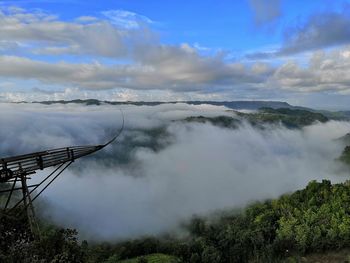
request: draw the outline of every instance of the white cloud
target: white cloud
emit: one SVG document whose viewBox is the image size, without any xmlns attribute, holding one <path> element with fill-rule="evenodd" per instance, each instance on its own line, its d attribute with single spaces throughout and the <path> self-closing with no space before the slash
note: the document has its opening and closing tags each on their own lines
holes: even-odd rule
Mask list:
<svg viewBox="0 0 350 263">
<path fill-rule="evenodd" d="M 90 22 L 94 22 L 99 20 L 98 19 L 97 17 L 89 16 L 81 16 L 77 18 L 76 17 L 76 21 L 81 22 L 88 22 L 86 23 Z"/>
<path fill-rule="evenodd" d="M 198 90 L 215 85 L 254 84 L 264 80 L 266 72 L 258 72 L 256 69 L 252 70 L 239 63 L 231 64 L 227 64 L 222 61 L 221 57 L 204 57 L 183 47 L 169 46 L 160 46 L 155 48 L 148 50 L 147 54 L 140 53 L 138 57 L 140 64 L 106 66 L 97 62 L 93 63 L 75 64 L 63 62 L 55 63 L 51 63 L 33 60 L 23 57 L 9 56 L 0 56 L 0 76 L 23 79 L 33 79 L 38 80 L 44 83 L 50 83 L 61 84 L 85 89 L 100 90 L 118 88 L 141 89 L 154 89 L 180 91 L 191 91 Z"/>
<path fill-rule="evenodd" d="M 350 78 L 349 74 L 350 70 L 350 58 L 348 54 L 350 47 L 342 48 L 327 52 L 321 51 L 314 52 L 309 61 L 308 66 L 303 66 L 291 61 L 286 63 L 279 67 L 271 78 L 271 82 L 280 87 L 286 89 L 310 93 L 311 92 L 327 91 L 340 92 L 348 92 L 350 89 Z"/>
<path fill-rule="evenodd" d="M 310 50 L 314 50 L 328 47 L 339 46 L 350 43 L 350 18 L 348 8 L 344 8 L 343 12 L 327 12 L 310 16 L 306 23 L 296 25 L 285 32 L 286 37 L 285 42 L 280 51 L 281 54 L 293 54 Z"/>
<path fill-rule="evenodd" d="M 128 50 L 130 45 L 137 44 L 137 40 L 141 42 L 146 41 L 143 36 L 149 38 L 150 32 L 146 28 L 140 29 L 139 32 L 131 32 L 120 27 L 113 25 L 108 21 L 86 16 L 71 22 L 63 21 L 57 17 L 40 11 L 30 12 L 23 10 L 15 12 L 3 7 L 0 11 L 0 40 L 5 41 L 20 41 L 28 44 L 27 52 L 32 52 L 46 54 L 52 54 L 56 55 L 61 54 L 86 54 L 94 56 L 112 57 L 117 58 L 128 56 Z"/>
<path fill-rule="evenodd" d="M 242 63 L 226 63 L 221 56 L 203 56 L 198 54 L 196 50 L 187 45 L 177 46 L 162 46 L 150 47 L 147 53 L 135 50 L 135 63 L 115 65 L 106 65 L 98 62 L 90 63 L 71 63 L 65 62 L 51 63 L 15 56 L 0 56 L 0 76 L 4 78 L 13 78 L 26 80 L 31 79 L 36 80 L 46 85 L 51 84 L 61 85 L 66 88 L 76 88 L 93 91 L 127 89 L 131 91 L 154 90 L 161 92 L 186 92 L 209 93 L 235 91 L 242 94 L 247 93 L 251 89 L 285 91 L 306 93 L 329 92 L 345 94 L 349 92 L 350 77 L 348 73 L 350 69 L 349 47 L 326 52 L 315 52 L 308 60 L 306 66 L 295 61 L 289 61 L 276 66 L 265 63 L 257 62 L 248 67 Z"/>
<path fill-rule="evenodd" d="M 270 64 L 257 62 L 249 66 L 239 62 L 235 63 L 225 62 L 221 56 L 203 56 L 198 54 L 196 50 L 186 45 L 179 46 L 161 46 L 150 47 L 145 54 L 142 50 L 135 50 L 135 63 L 112 65 L 106 65 L 98 62 L 90 63 L 71 63 L 65 62 L 51 63 L 15 56 L 0 56 L 0 77 L 27 80 L 32 79 L 46 85 L 51 84 L 61 85 L 66 88 L 76 88 L 94 91 L 110 90 L 121 91 L 126 89 L 132 91 L 152 90 L 157 98 L 155 90 L 164 94 L 168 92 L 196 92 L 200 94 L 211 93 L 236 92 L 245 94 L 252 90 L 259 91 L 268 90 L 307 93 L 329 92 L 347 94 L 349 90 L 350 79 L 349 75 L 350 67 L 349 47 L 326 52 L 315 52 L 304 65 L 295 61 L 289 61 L 276 66 L 271 66 Z"/>
<path fill-rule="evenodd" d="M 288 56 L 310 51 L 313 51 L 346 45 L 350 43 L 350 25 L 349 6 L 345 4 L 341 12 L 330 11 L 314 14 L 310 16 L 305 20 L 303 20 L 295 25 L 285 28 L 284 33 L 284 40 L 281 46 L 271 51 L 255 52 L 248 54 L 247 57 L 255 59 L 274 58 L 282 56 Z M 267 5 L 263 4 L 265 0 L 253 0 L 268 9 Z"/>
<path fill-rule="evenodd" d="M 130 29 L 136 29 L 140 27 L 145 25 L 155 23 L 151 19 L 145 16 L 137 14 L 136 13 L 124 10 L 109 10 L 107 11 L 103 11 L 102 14 L 108 18 L 113 24 L 123 28 Z"/>
</svg>

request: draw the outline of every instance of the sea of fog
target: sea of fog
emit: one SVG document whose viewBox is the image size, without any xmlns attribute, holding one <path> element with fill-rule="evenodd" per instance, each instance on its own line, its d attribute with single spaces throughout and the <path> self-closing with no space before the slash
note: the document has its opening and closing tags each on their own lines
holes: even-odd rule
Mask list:
<svg viewBox="0 0 350 263">
<path fill-rule="evenodd" d="M 208 105 L 167 104 L 156 106 L 114 106 L 110 105 L 90 106 L 75 104 L 62 105 L 20 104 L 10 104 L 2 103 L 0 107 L 1 113 L 0 120 L 3 125 L 0 131 L 1 142 L 0 147 L 2 157 L 58 147 L 89 144 L 100 144 L 108 141 L 121 126 L 122 118 L 119 109 L 123 110 L 125 117 L 125 129 L 117 142 L 93 156 L 78 160 L 48 188 L 40 198 L 41 216 L 61 226 L 76 228 L 83 238 L 99 240 L 113 240 L 160 234 L 170 231 L 176 231 L 181 223 L 195 214 L 206 215 L 216 211 L 241 207 L 257 200 L 277 197 L 285 193 L 302 188 L 311 180 L 329 179 L 333 182 L 340 182 L 349 179 L 349 172 L 336 159 L 345 147 L 335 140 L 350 131 L 350 122 L 330 121 L 326 123 L 316 123 L 301 130 L 291 130 L 275 125 L 260 130 L 244 123 L 237 129 L 228 129 L 206 124 L 181 122 L 185 117 L 202 115 L 210 117 L 222 115 L 235 116 L 227 108 Z M 33 179 L 40 177 L 40 172 Z"/>
</svg>

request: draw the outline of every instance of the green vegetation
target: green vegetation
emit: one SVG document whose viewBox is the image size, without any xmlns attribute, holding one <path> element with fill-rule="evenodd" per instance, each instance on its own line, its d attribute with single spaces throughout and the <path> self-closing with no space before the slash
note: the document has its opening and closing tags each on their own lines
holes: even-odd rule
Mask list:
<svg viewBox="0 0 350 263">
<path fill-rule="evenodd" d="M 251 205 L 243 213 L 236 215 L 223 215 L 215 222 L 198 218 L 193 220 L 189 226 L 193 237 L 191 247 L 198 248 L 196 252 L 203 262 L 208 253 L 217 259 L 210 262 L 273 262 L 288 257 L 306 254 L 311 252 L 350 247 L 350 183 L 333 185 L 328 181 L 318 183 L 313 181 L 305 189 L 292 194 L 283 196 L 277 200 L 268 201 Z M 205 250 L 209 249 L 210 253 Z"/>
<path fill-rule="evenodd" d="M 222 116 L 214 117 L 210 118 L 202 116 L 194 117 L 196 116 L 193 116 L 186 118 L 185 121 L 190 122 L 194 122 L 203 123 L 208 122 L 214 125 L 227 128 L 237 128 L 240 122 L 239 120 L 232 117 L 226 116 Z"/>
<path fill-rule="evenodd" d="M 254 125 L 265 123 L 270 123 L 275 124 L 280 123 L 288 128 L 301 128 L 305 126 L 310 125 L 316 122 L 327 122 L 329 119 L 322 114 L 309 111 L 305 110 L 295 109 L 282 108 L 278 109 L 267 108 L 263 108 L 257 113 L 247 115 L 247 119 Z"/>
<path fill-rule="evenodd" d="M 175 257 L 163 254 L 150 254 L 152 255 L 143 256 L 132 259 L 117 261 L 119 263 L 140 263 L 144 262 L 151 263 L 175 263 L 180 261 L 176 258 Z M 107 260 L 105 263 L 113 262 Z"/>
<path fill-rule="evenodd" d="M 79 242 L 76 238 L 75 230 L 61 229 L 43 225 L 42 230 L 42 237 L 40 241 L 32 239 L 28 231 L 26 220 L 2 217 L 0 227 L 0 262 L 103 262 L 107 263 L 118 262 L 187 262 L 193 263 L 198 262 L 208 263 L 223 262 L 313 262 L 312 258 L 329 257 L 323 252 L 341 250 L 343 257 L 347 257 L 345 248 L 350 248 L 350 182 L 332 185 L 329 181 L 325 180 L 321 182 L 311 181 L 305 189 L 283 196 L 278 199 L 252 204 L 242 211 L 223 212 L 207 218 L 199 217 L 194 218 L 184 226 L 190 234 L 185 238 L 180 239 L 172 238 L 146 238 L 116 243 L 105 243 L 89 244 L 85 241 Z"/>
<path fill-rule="evenodd" d="M 233 111 L 238 117 L 223 116 L 213 117 L 205 117 L 201 116 L 197 117 L 189 117 L 184 120 L 190 122 L 196 122 L 203 123 L 208 122 L 214 125 L 227 128 L 237 128 L 242 121 L 246 121 L 252 125 L 257 127 L 264 128 L 264 125 L 269 124 L 281 124 L 286 127 L 292 129 L 301 128 L 305 126 L 310 125 L 316 122 L 327 122 L 329 119 L 322 114 L 306 110 L 296 109 L 282 108 L 278 109 L 268 108 L 261 108 L 259 112 L 253 113 L 245 113 Z"/>
<path fill-rule="evenodd" d="M 0 213 L 0 263 L 35 262 L 85 262 L 86 257 L 85 252 L 84 243 L 80 244 L 76 238 L 77 233 L 75 230 L 65 229 L 58 229 L 53 226 L 41 225 L 41 239 L 34 238 L 34 237 L 29 229 L 29 225 L 27 220 L 20 209 L 14 212 L 15 216 L 8 217 Z"/>
</svg>

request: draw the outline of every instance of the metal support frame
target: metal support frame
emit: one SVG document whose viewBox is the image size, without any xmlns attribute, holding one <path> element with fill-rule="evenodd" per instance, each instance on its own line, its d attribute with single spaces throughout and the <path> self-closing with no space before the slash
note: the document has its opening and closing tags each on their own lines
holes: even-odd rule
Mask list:
<svg viewBox="0 0 350 263">
<path fill-rule="evenodd" d="M 122 126 L 116 136 L 106 143 L 105 144 L 89 146 L 74 146 L 38 152 L 0 159 L 0 182 L 5 184 L 12 183 L 11 188 L 4 190 L 0 190 L 0 194 L 9 193 L 7 197 L 6 202 L 3 208 L 0 208 L 0 218 L 5 215 L 11 217 L 14 211 L 18 211 L 18 207 L 23 203 L 23 209 L 18 213 L 13 216 L 18 216 L 24 212 L 26 213 L 32 234 L 38 236 L 40 239 L 40 233 L 38 225 L 35 219 L 35 212 L 33 203 L 62 173 L 65 170 L 78 158 L 97 152 L 113 142 L 120 136 L 124 128 L 124 116 L 122 110 L 121 112 L 123 119 Z M 43 170 L 49 167 L 56 167 L 52 172 L 43 179 L 40 183 L 32 185 L 27 185 L 28 176 L 35 174 L 37 170 Z M 20 189 L 23 197 L 12 206 L 13 195 L 14 191 L 19 191 Z M 38 189 L 42 186 L 41 190 Z M 52 179 L 47 182 L 50 178 Z"/>
<path fill-rule="evenodd" d="M 25 173 L 20 176 L 23 199 L 24 206 L 24 210 L 26 213 L 31 232 L 35 237 L 39 237 L 40 240 L 40 230 L 37 222 L 35 218 L 35 213 L 32 201 L 27 184 L 27 178 Z"/>
<path fill-rule="evenodd" d="M 30 185 L 27 184 L 27 180 L 30 179 L 26 173 L 19 174 L 13 181 L 10 189 L 0 191 L 0 193 L 5 193 L 9 192 L 5 205 L 2 209 L 4 215 L 20 217 L 25 212 L 31 232 L 33 236 L 40 239 L 40 231 L 39 226 L 36 220 L 34 207 L 33 203 L 41 194 L 45 190 L 61 175 L 63 171 L 67 169 L 72 163 L 74 161 L 70 161 L 61 164 L 48 175 L 38 184 Z M 11 207 L 11 200 L 15 191 L 21 191 L 23 197 L 13 205 Z M 21 209 L 13 214 L 12 212 L 21 205 L 22 205 Z M 41 191 L 38 187 L 42 186 Z M 28 189 L 33 188 L 32 191 Z M 40 192 L 36 192 L 37 189 Z M 50 178 L 51 180 L 47 182 Z M 20 184 L 20 186 L 17 185 Z"/>
<path fill-rule="evenodd" d="M 18 178 L 16 177 L 12 185 L 12 187 L 9 194 L 6 202 L 5 207 L 4 209 L 6 210 L 8 206 L 12 196 L 14 189 L 15 191 L 15 186 Z M 2 191 L 0 192 L 4 192 L 6 191 Z"/>
</svg>

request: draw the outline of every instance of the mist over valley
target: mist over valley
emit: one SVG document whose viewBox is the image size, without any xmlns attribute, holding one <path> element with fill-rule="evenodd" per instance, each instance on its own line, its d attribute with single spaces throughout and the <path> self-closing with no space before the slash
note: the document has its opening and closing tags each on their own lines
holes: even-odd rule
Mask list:
<svg viewBox="0 0 350 263">
<path fill-rule="evenodd" d="M 250 203 L 278 197 L 306 186 L 309 181 L 328 179 L 334 183 L 346 181 L 349 177 L 349 170 L 343 162 L 337 161 L 345 146 L 339 139 L 350 131 L 350 122 L 326 119 L 312 121 L 307 125 L 290 127 L 279 120 L 263 119 L 258 114 L 280 116 L 263 110 L 247 113 L 232 110 L 226 107 L 206 104 L 194 105 L 184 103 L 149 106 L 121 105 L 103 105 L 57 104 L 50 105 L 34 104 L 1 104 L 1 123 L 8 122 L 0 134 L 3 143 L 1 149 L 3 155 L 13 155 L 73 145 L 92 145 L 106 142 L 121 125 L 122 117 L 119 108 L 124 113 L 125 127 L 121 137 L 108 148 L 92 156 L 75 162 L 42 196 L 44 208 L 40 215 L 60 226 L 78 229 L 81 237 L 93 240 L 116 240 L 169 233 L 184 233 L 181 225 L 195 215 L 209 215 L 227 209 L 243 208 Z M 236 119 L 234 126 L 212 121 L 219 117 Z M 252 122 L 253 117 L 261 120 L 259 126 Z"/>
</svg>

